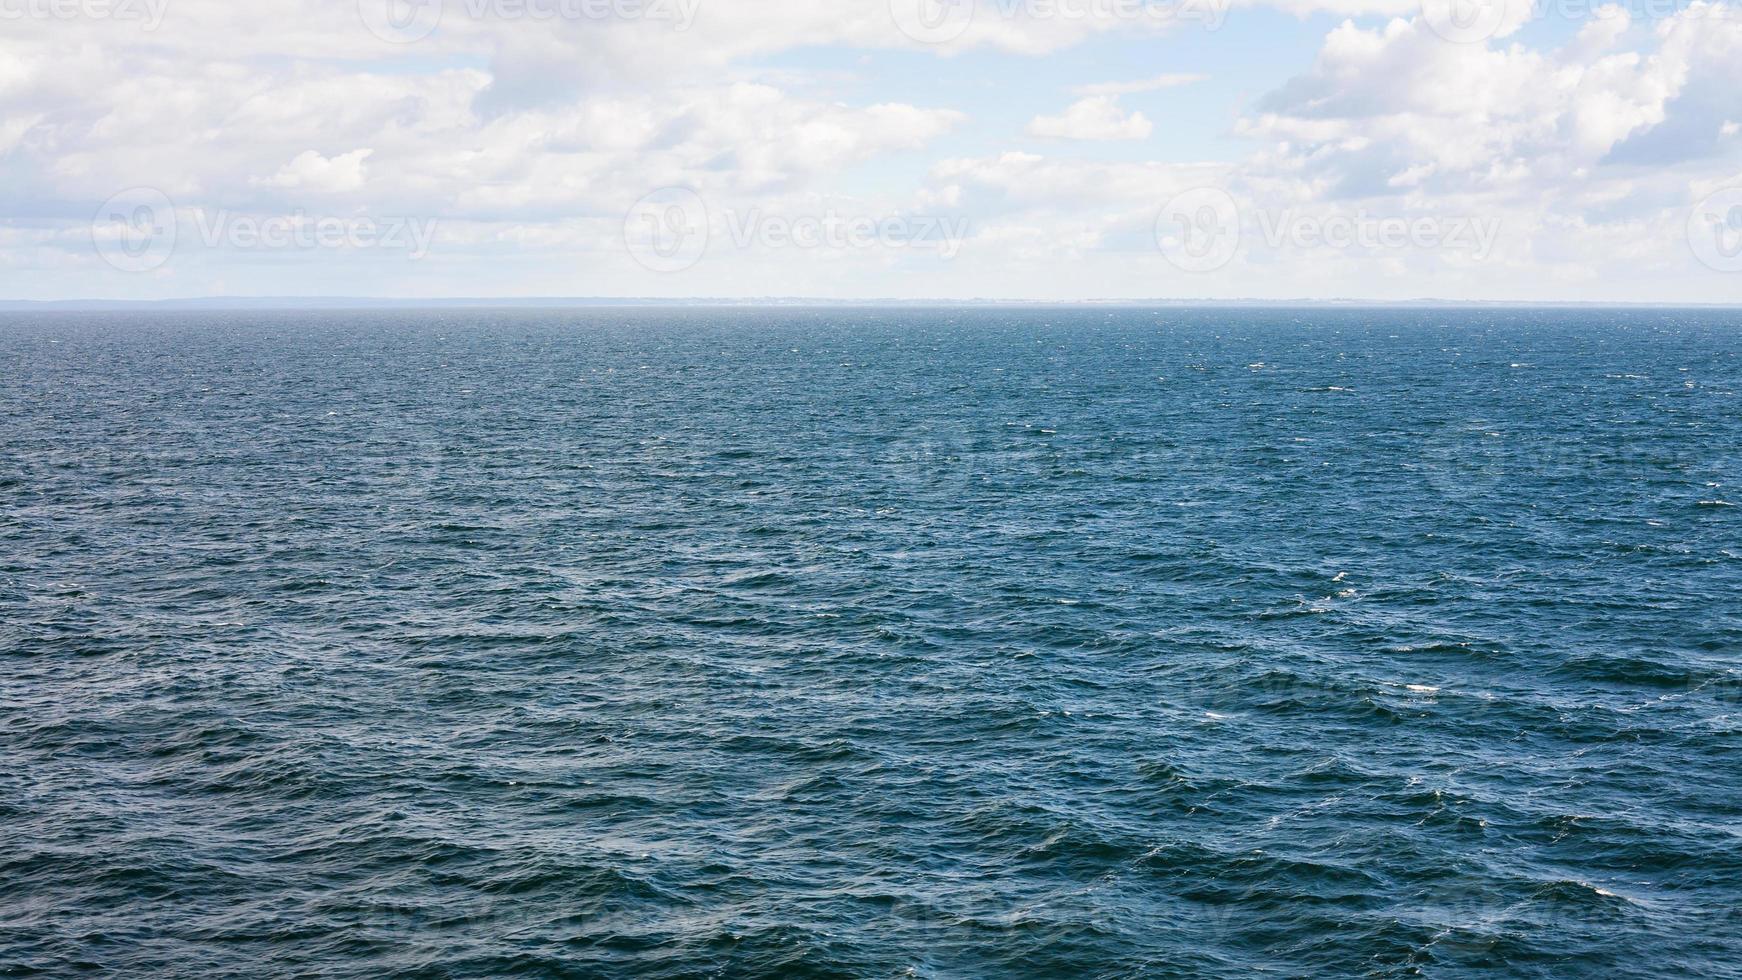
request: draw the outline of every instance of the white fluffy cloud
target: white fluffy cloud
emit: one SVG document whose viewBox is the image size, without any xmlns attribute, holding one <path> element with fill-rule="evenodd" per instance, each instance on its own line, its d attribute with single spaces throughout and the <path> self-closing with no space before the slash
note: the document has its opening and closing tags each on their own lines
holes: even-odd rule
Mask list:
<svg viewBox="0 0 1742 980">
<path fill-rule="evenodd" d="M 1206 79 L 1202 74 L 1170 73 L 1134 81 L 1099 83 L 1077 86 L 1071 90 L 1080 98 L 1061 114 L 1036 116 L 1027 126 L 1028 135 L 1041 139 L 1095 141 L 1141 140 L 1149 138 L 1154 132 L 1154 124 L 1141 112 L 1127 110 L 1118 103 L 1119 97 L 1157 91 L 1191 84 Z"/>
<path fill-rule="evenodd" d="M 1273 161 L 1302 175 L 1336 183 L 1346 192 L 1439 188 L 1445 190 L 1553 189 L 1566 180 L 1597 181 L 1636 144 L 1669 127 L 1717 133 L 1742 79 L 1742 21 L 1731 8 L 1698 4 L 1658 25 L 1647 50 L 1620 47 L 1633 25 L 1622 8 L 1606 8 L 1561 50 L 1446 43 L 1419 19 L 1367 30 L 1348 22 L 1330 35 L 1314 69 L 1260 101 L 1258 113 L 1242 122 L 1240 132 L 1274 146 Z M 1676 147 L 1690 155 L 1703 149 L 1678 139 Z M 1730 93 L 1729 100 L 1704 97 L 1714 87 Z"/>
<path fill-rule="evenodd" d="M 366 148 L 329 158 L 314 150 L 304 151 L 272 177 L 257 182 L 263 186 L 287 190 L 307 190 L 322 193 L 338 193 L 360 189 L 366 182 L 364 163 L 373 151 Z"/>
<path fill-rule="evenodd" d="M 1155 127 L 1141 112 L 1131 112 L 1120 107 L 1114 96 L 1090 96 L 1074 103 L 1060 115 L 1035 117 L 1028 126 L 1028 134 L 1039 138 L 1069 140 L 1138 140 L 1148 138 Z"/>
</svg>

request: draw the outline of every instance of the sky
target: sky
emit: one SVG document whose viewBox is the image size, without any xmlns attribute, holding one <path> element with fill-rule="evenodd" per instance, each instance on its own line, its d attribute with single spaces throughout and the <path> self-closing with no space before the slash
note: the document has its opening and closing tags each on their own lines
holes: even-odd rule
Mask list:
<svg viewBox="0 0 1742 980">
<path fill-rule="evenodd" d="M 1015 300 L 1304 299 L 1742 303 L 1742 5 L 1688 0 L 1194 0 L 0 0 L 0 300 L 232 297 L 571 297 Z"/>
</svg>

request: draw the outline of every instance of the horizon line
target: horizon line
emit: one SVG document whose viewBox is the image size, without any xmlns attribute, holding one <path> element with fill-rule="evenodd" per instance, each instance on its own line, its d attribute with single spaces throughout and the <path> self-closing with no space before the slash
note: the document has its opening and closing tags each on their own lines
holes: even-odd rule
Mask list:
<svg viewBox="0 0 1742 980">
<path fill-rule="evenodd" d="M 297 310 L 487 308 L 549 309 L 590 308 L 904 308 L 959 309 L 1020 307 L 1035 308 L 1253 308 L 1298 309 L 1335 308 L 1544 309 L 1552 308 L 1742 310 L 1742 303 L 1552 300 L 1458 300 L 1427 297 L 1399 300 L 1350 298 L 1322 299 L 1311 298 L 1265 299 L 1160 298 L 1049 300 L 998 298 L 948 299 L 777 297 L 509 297 L 205 296 L 156 299 L 106 299 L 0 300 L 0 312 L 66 311 L 93 312 L 139 309 L 177 310 L 200 309 Z"/>
</svg>

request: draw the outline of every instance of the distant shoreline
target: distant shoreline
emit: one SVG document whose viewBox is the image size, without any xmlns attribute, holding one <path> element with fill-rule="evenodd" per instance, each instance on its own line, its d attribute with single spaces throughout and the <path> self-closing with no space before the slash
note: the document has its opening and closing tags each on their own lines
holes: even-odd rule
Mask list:
<svg viewBox="0 0 1742 980">
<path fill-rule="evenodd" d="M 1163 309 L 1600 309 L 1742 311 L 1742 304 L 1548 301 L 1458 301 L 1434 299 L 1400 300 L 1339 299 L 1237 300 L 1193 299 L 1120 299 L 1064 301 L 1013 300 L 883 299 L 837 299 L 776 297 L 671 299 L 667 298 L 483 297 L 463 298 L 297 297 L 203 297 L 156 300 L 0 300 L 0 313 L 65 311 L 70 312 L 138 311 L 307 310 L 543 309 L 710 308 L 761 309 Z"/>
</svg>

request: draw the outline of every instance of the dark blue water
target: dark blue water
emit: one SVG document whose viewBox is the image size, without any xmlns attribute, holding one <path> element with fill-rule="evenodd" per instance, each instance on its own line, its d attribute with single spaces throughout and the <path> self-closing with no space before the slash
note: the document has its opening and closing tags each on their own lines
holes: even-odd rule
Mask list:
<svg viewBox="0 0 1742 980">
<path fill-rule="evenodd" d="M 0 333 L 0 972 L 137 976 L 1137 977 L 1142 976 L 1742 976 L 1742 519 L 1742 314 L 1675 311 L 685 311 L 11 315 Z"/>
</svg>

